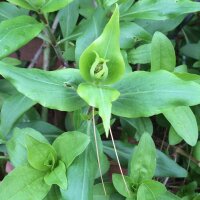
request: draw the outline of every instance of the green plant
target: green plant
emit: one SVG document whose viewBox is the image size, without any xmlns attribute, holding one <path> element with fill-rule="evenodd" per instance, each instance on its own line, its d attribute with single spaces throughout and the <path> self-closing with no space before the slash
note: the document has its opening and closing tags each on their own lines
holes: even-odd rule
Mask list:
<svg viewBox="0 0 200 200">
<path fill-rule="evenodd" d="M 158 200 L 199 199 L 199 194 L 194 190 L 185 193 L 190 186 L 196 184 L 197 189 L 200 182 L 196 175 L 200 173 L 198 152 L 199 146 L 198 138 L 199 126 L 200 83 L 199 72 L 199 48 L 198 37 L 194 38 L 194 31 L 200 32 L 199 28 L 195 25 L 200 17 L 195 13 L 200 11 L 200 3 L 188 0 L 179 1 L 171 0 L 141 0 L 137 1 L 127 0 L 61 0 L 40 0 L 36 1 L 28 0 L 10 0 L 0 3 L 0 72 L 2 76 L 0 88 L 1 121 L 0 128 L 0 144 L 2 167 L 10 160 L 15 169 L 5 176 L 0 186 L 0 195 L 3 200 L 24 200 L 28 199 L 41 200 L 61 199 L 72 200 L 124 199 L 131 200 Z M 6 57 L 15 52 L 20 53 L 20 48 L 36 37 L 40 38 L 43 43 L 43 69 L 32 69 L 42 50 L 41 47 L 29 64 L 19 58 Z M 65 122 L 61 121 L 53 123 L 50 111 L 57 115 L 61 110 L 65 117 Z M 113 161 L 119 168 L 119 174 L 113 173 Z M 174 178 L 175 187 L 177 192 L 169 182 L 169 178 Z M 169 158 L 171 151 L 175 154 L 175 161 Z M 111 164 L 112 179 L 107 176 Z M 180 184 L 177 180 L 182 180 L 184 185 Z M 111 158 L 110 163 L 106 154 Z M 123 169 L 128 169 L 126 174 Z M 59 69 L 54 68 L 58 65 Z"/>
</svg>

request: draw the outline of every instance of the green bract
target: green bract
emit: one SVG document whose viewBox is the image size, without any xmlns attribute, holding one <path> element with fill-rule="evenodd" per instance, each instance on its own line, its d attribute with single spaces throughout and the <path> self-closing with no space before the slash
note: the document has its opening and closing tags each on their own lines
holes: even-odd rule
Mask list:
<svg viewBox="0 0 200 200">
<path fill-rule="evenodd" d="M 81 74 L 86 81 L 90 82 L 94 82 L 100 84 L 110 84 L 115 82 L 121 78 L 124 73 L 125 69 L 125 65 L 120 51 L 119 40 L 119 32 L 120 34 L 119 25 L 119 10 L 117 6 L 110 20 L 104 29 L 102 34 L 91 44 L 87 47 L 83 53 L 80 58 L 79 65 Z"/>
</svg>

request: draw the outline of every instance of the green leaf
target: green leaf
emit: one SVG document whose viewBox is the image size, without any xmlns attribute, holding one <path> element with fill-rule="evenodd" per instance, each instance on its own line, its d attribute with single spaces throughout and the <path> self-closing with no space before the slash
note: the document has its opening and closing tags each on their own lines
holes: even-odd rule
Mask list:
<svg viewBox="0 0 200 200">
<path fill-rule="evenodd" d="M 183 140 L 182 137 L 179 136 L 172 126 L 171 126 L 169 130 L 169 139 L 168 137 L 169 141 L 170 146 L 171 145 L 175 145 L 179 143 Z"/>
<path fill-rule="evenodd" d="M 31 10 L 35 10 L 30 3 L 29 3 L 25 0 L 8 0 L 8 2 L 12 3 L 26 9 Z"/>
<path fill-rule="evenodd" d="M 1 111 L 1 126 L 0 126 L 2 134 L 5 136 L 9 133 L 19 118 L 36 103 L 34 102 L 30 99 L 23 95 L 19 93 L 11 96 L 11 97 L 4 101 Z"/>
<path fill-rule="evenodd" d="M 45 4 L 42 6 L 41 11 L 45 13 L 53 12 L 59 10 L 63 8 L 73 1 L 75 0 L 47 0 Z"/>
<path fill-rule="evenodd" d="M 110 125 L 111 112 L 112 102 L 116 100 L 119 96 L 120 95 L 118 91 L 109 87 L 105 86 L 97 86 L 87 83 L 83 83 L 81 84 L 80 84 L 77 91 L 80 97 L 83 99 L 91 106 L 99 109 L 99 114 L 103 121 L 103 123 L 106 135 L 108 137 Z"/>
<path fill-rule="evenodd" d="M 7 2 L 0 2 L 0 21 L 13 18 L 21 15 L 25 15 L 28 14 L 25 10 L 21 9 L 20 9 L 14 5 L 11 4 Z"/>
<path fill-rule="evenodd" d="M 143 64 L 150 63 L 151 58 L 150 54 L 151 56 L 151 45 L 149 44 L 143 44 L 145 45 L 141 45 L 138 47 L 133 49 L 128 52 L 128 59 L 131 64 Z"/>
<path fill-rule="evenodd" d="M 178 177 L 180 178 L 187 177 L 188 174 L 186 169 L 185 169 L 179 165 L 173 160 L 164 153 L 158 150 L 157 151 L 157 155 L 156 162 L 157 160 L 156 167 L 155 176 L 160 177 Z"/>
<path fill-rule="evenodd" d="M 150 33 L 147 32 L 147 31 L 137 24 L 133 22 L 123 22 L 121 23 L 120 24 L 120 47 L 123 48 L 129 48 L 133 46 L 133 45 L 136 41 L 137 40 L 141 41 L 150 42 L 152 37 Z"/>
<path fill-rule="evenodd" d="M 17 125 L 20 128 L 25 128 L 29 127 L 36 130 L 46 137 L 47 137 L 49 142 L 54 141 L 57 136 L 61 135 L 64 131 L 53 125 L 49 123 L 43 121 L 37 120 L 33 120 L 35 121 L 26 122 L 22 122 Z"/>
<path fill-rule="evenodd" d="M 192 58 L 197 59 L 195 60 L 200 60 L 200 41 L 197 43 L 189 43 L 182 47 L 180 50 L 184 55 L 189 57 Z"/>
<path fill-rule="evenodd" d="M 94 180 L 98 170 L 98 166 L 97 161 L 95 144 L 94 140 L 94 136 L 92 124 L 92 121 L 86 121 L 82 126 L 80 130 L 78 130 L 84 133 L 91 138 L 90 142 L 86 149 L 81 156 L 78 157 L 68 169 L 67 174 L 69 184 L 67 190 L 61 190 L 62 197 L 63 199 L 74 200 L 93 200 L 93 190 Z M 97 131 L 97 140 L 99 149 L 100 159 L 102 163 L 102 156 L 103 154 L 102 149 L 102 145 L 100 137 L 98 133 Z"/>
<path fill-rule="evenodd" d="M 139 187 L 137 194 L 137 200 L 160 200 L 161 195 L 165 194 L 166 190 L 167 191 L 164 185 L 158 182 L 153 180 L 148 180 L 150 181 L 146 181 L 142 183 Z"/>
<path fill-rule="evenodd" d="M 15 169 L 10 173 L 6 176 L 0 185 L 0 189 L 1 199 L 8 200 L 13 200 L 34 199 L 38 199 L 36 200 L 42 199 L 45 197 L 50 189 L 50 186 L 45 183 L 44 181 L 44 177 L 45 173 L 34 169 L 30 167 L 26 166 L 22 166 Z"/>
<path fill-rule="evenodd" d="M 78 63 L 80 59 L 80 57 L 85 49 L 101 34 L 106 23 L 107 17 L 106 19 L 106 14 L 105 10 L 101 9 L 97 9 L 94 13 L 93 16 L 89 17 L 85 22 L 81 22 L 79 25 L 80 33 L 80 37 L 77 38 L 76 43 L 76 47 L 75 52 L 76 62 Z M 79 2 L 81 5 L 82 0 L 81 2 Z"/>
<path fill-rule="evenodd" d="M 117 6 L 110 20 L 105 27 L 102 34 L 89 46 L 84 51 L 80 58 L 79 65 L 81 74 L 86 81 L 93 82 L 98 82 L 104 84 L 109 84 L 115 82 L 121 78 L 124 73 L 125 69 L 125 65 L 120 51 L 119 40 L 120 35 L 119 34 L 119 10 Z M 99 78 L 98 74 L 102 72 L 103 73 Z"/>
<path fill-rule="evenodd" d="M 94 185 L 93 190 L 93 200 L 111 200 L 111 196 L 116 193 L 116 191 L 112 183 L 106 183 L 105 181 L 104 186 L 105 186 L 107 195 L 105 197 L 105 193 L 103 189 L 102 183 L 97 183 L 99 184 Z"/>
<path fill-rule="evenodd" d="M 150 119 L 148 118 L 131 118 L 133 119 L 129 118 L 121 118 L 121 120 L 126 122 L 127 123 L 131 126 L 135 128 L 139 137 L 141 137 L 143 133 L 148 132 L 151 136 L 153 132 L 153 125 Z"/>
<path fill-rule="evenodd" d="M 157 153 L 156 160 L 157 161 L 156 166 L 155 176 L 158 177 L 187 177 L 187 171 L 176 163 L 175 161 L 170 158 L 164 153 L 160 152 L 162 151 L 157 150 L 156 153 Z M 125 167 L 127 167 L 132 153 L 134 149 L 134 148 L 133 144 L 126 143 L 120 142 L 122 141 L 115 140 L 115 143 L 120 161 L 121 164 Z M 105 141 L 103 142 L 104 146 L 104 152 L 110 157 L 114 160 L 116 161 L 116 158 L 112 143 L 111 141 Z"/>
<path fill-rule="evenodd" d="M 181 200 L 181 198 L 175 195 L 170 192 L 167 191 L 164 195 L 161 196 L 160 200 L 162 199 L 163 200 Z"/>
<path fill-rule="evenodd" d="M 74 0 L 27 0 L 7 0 L 10 2 L 17 5 L 30 10 L 38 11 L 46 13 L 51 12 L 57 11 L 58 10 L 66 6 Z"/>
<path fill-rule="evenodd" d="M 80 1 L 76 0 L 75 1 L 67 6 L 63 9 L 58 12 L 59 17 L 59 21 L 62 32 L 64 38 L 68 37 L 73 31 L 76 25 L 79 15 L 79 2 Z"/>
<path fill-rule="evenodd" d="M 84 101 L 77 95 L 75 87 L 83 80 L 80 76 L 79 71 L 75 69 L 68 69 L 52 71 L 45 71 L 37 69 L 24 69 L 11 66 L 7 65 L 4 63 L 0 62 L 0 74 L 10 81 L 20 92 L 34 101 L 39 103 L 45 107 L 46 107 L 63 111 L 71 111 L 80 109 L 81 107 L 85 105 Z"/>
<path fill-rule="evenodd" d="M 75 158 L 81 154 L 85 150 L 88 145 L 90 141 L 89 137 L 86 135 L 80 132 L 76 131 L 70 131 L 72 132 L 68 132 L 64 133 L 58 137 L 56 139 L 53 144 L 53 146 L 55 149 L 60 160 L 61 159 L 65 164 L 67 169 L 70 165 L 71 165 Z M 74 148 L 75 147 L 77 148 Z"/>
<path fill-rule="evenodd" d="M 11 19 L 7 20 L 0 23 L 0 39 L 1 37 L 0 44 L 1 47 L 0 52 L 0 59 L 1 59 L 7 56 L 26 44 L 40 33 L 44 27 L 42 23 L 37 22 L 34 18 L 27 16 L 21 16 Z"/>
<path fill-rule="evenodd" d="M 132 156 L 130 170 L 131 170 L 131 174 L 130 175 L 134 183 L 138 184 L 146 180 L 150 179 L 154 176 L 156 167 L 156 150 L 155 145 L 151 137 L 148 133 L 144 133 L 141 138 L 138 145 L 134 151 Z"/>
<path fill-rule="evenodd" d="M 45 171 L 52 170 L 54 167 L 56 163 L 57 159 L 57 154 L 53 147 L 49 144 L 47 143 L 41 142 L 30 136 L 27 136 L 26 139 L 26 145 L 28 156 L 28 161 L 31 166 L 36 169 L 41 171 Z"/>
<path fill-rule="evenodd" d="M 27 135 L 29 135 L 42 142 L 48 143 L 47 142 L 47 141 L 41 133 L 30 128 L 18 129 L 20 128 L 15 128 L 13 132 L 13 136 L 11 138 L 6 144 L 7 149 L 8 153 L 10 159 L 12 164 L 16 167 L 26 164 L 28 162 L 27 159 L 26 140 Z"/>
<path fill-rule="evenodd" d="M 147 19 L 160 20 L 164 20 L 177 17 L 184 14 L 200 11 L 200 3 L 186 0 L 177 0 L 179 1 L 171 0 L 167 0 L 169 1 L 163 0 L 142 0 L 140 1 L 135 3 L 127 12 L 122 15 L 121 16 L 122 19 L 131 20 L 133 20 L 137 18 L 140 19 Z"/>
<path fill-rule="evenodd" d="M 62 190 L 67 189 L 67 185 L 66 168 L 64 162 L 63 163 L 60 159 L 58 165 L 59 166 L 57 166 L 51 171 L 45 175 L 44 179 L 47 185 L 48 184 L 50 186 L 54 184 L 58 185 Z"/>
<path fill-rule="evenodd" d="M 165 110 L 179 106 L 190 106 L 195 105 L 200 103 L 200 86 L 192 81 L 184 81 L 176 77 L 176 76 L 169 72 L 160 70 L 155 72 L 134 72 L 124 76 L 123 79 L 116 83 L 113 87 L 119 91 L 121 95 L 117 100 L 113 102 L 112 113 L 119 116 L 131 118 L 146 117 L 161 113 Z"/>
<path fill-rule="evenodd" d="M 57 185 L 53 185 L 50 190 L 48 194 L 47 195 L 43 200 L 63 200 L 61 197 L 60 191 L 58 186 Z"/>
<path fill-rule="evenodd" d="M 172 72 L 173 72 L 176 65 L 176 57 L 174 48 L 170 40 L 163 34 L 159 32 L 156 32 L 153 36 L 152 42 L 151 45 L 151 71 L 154 71 L 162 69 L 165 70 Z"/>
<path fill-rule="evenodd" d="M 15 66 L 21 65 L 23 63 L 21 61 L 15 58 L 10 57 L 6 57 L 1 60 L 1 61 L 7 64 Z"/>
<path fill-rule="evenodd" d="M 186 141 L 189 145 L 193 146 L 196 144 L 198 137 L 198 129 L 196 120 L 195 116 L 190 108 L 185 106 L 178 106 L 178 107 L 168 110 L 164 111 L 163 113 L 164 115 L 171 124 L 175 130 L 178 135 Z"/>
<path fill-rule="evenodd" d="M 124 176 L 126 182 L 129 190 L 129 194 L 125 186 L 124 181 L 121 174 L 113 174 L 112 177 L 113 184 L 116 190 L 122 195 L 126 197 L 132 198 L 136 196 L 136 194 L 137 186 L 135 185 L 134 184 L 131 178 L 127 176 Z"/>
</svg>

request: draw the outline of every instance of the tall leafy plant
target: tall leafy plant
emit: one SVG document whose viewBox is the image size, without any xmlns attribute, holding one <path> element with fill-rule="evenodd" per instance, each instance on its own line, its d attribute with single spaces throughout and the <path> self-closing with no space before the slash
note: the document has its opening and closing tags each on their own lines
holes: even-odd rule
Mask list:
<svg viewBox="0 0 200 200">
<path fill-rule="evenodd" d="M 65 0 L 61 1 L 51 0 L 9 0 L 8 3 L 0 3 L 0 36 L 0 74 L 5 79 L 1 79 L 0 92 L 1 119 L 0 130 L 1 158 L 11 162 L 15 169 L 5 177 L 0 185 L 0 195 L 3 200 L 44 199 L 88 200 L 107 199 L 131 200 L 180 199 L 165 186 L 170 176 L 175 177 L 186 177 L 187 173 L 185 169 L 173 161 L 166 155 L 156 150 L 161 137 L 160 130 L 164 129 L 164 135 L 161 139 L 161 150 L 167 145 L 166 136 L 169 129 L 169 142 L 172 146 L 185 140 L 184 146 L 173 146 L 173 151 L 193 161 L 190 167 L 190 161 L 187 168 L 191 167 L 194 173 L 200 173 L 197 168 L 199 158 L 196 152 L 193 157 L 186 152 L 193 146 L 198 150 L 198 123 L 200 96 L 199 76 L 197 70 L 195 75 L 188 72 L 185 65 L 177 66 L 178 60 L 172 43 L 164 33 L 173 31 L 175 25 L 186 26 L 188 17 L 181 23 L 186 14 L 194 13 L 200 10 L 200 3 L 188 0 L 180 1 L 171 0 L 166 4 L 165 0 L 115 1 L 100 0 L 96 1 L 88 0 Z M 44 44 L 43 69 L 32 69 L 42 49 L 35 56 L 28 67 L 21 60 L 7 57 L 18 50 L 37 36 L 42 39 Z M 66 112 L 65 129 L 62 124 L 59 128 L 52 124 L 48 123 L 48 109 Z M 104 152 L 116 162 L 119 168 L 119 174 L 113 174 L 111 179 L 104 175 L 108 173 L 110 163 Z M 60 64 L 59 69 L 50 70 L 51 62 Z M 121 141 L 115 141 L 118 131 L 122 130 Z M 162 176 L 167 177 L 162 183 L 153 179 Z M 163 165 L 172 165 L 174 170 L 163 169 Z M 11 10 L 11 16 L 4 15 L 7 10 Z M 180 34 L 180 28 L 176 28 L 174 34 Z M 124 172 L 123 168 L 128 166 L 128 173 Z M 155 146 L 152 136 L 158 140 Z M 190 14 L 195 19 L 199 17 L 194 14 Z M 55 32 L 58 23 L 61 27 Z M 195 192 L 194 199 L 199 196 Z M 183 48 L 184 53 L 188 46 Z M 186 166 L 185 160 L 181 163 Z M 185 38 L 187 33 L 183 31 Z M 101 142 L 105 139 L 110 141 Z M 100 136 L 105 133 L 105 137 Z"/>
</svg>

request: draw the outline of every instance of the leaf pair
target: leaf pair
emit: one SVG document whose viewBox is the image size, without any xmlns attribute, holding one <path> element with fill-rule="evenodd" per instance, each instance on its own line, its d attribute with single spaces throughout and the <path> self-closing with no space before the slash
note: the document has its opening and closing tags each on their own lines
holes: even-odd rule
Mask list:
<svg viewBox="0 0 200 200">
<path fill-rule="evenodd" d="M 156 166 L 156 149 L 153 141 L 151 137 L 148 133 L 144 133 L 142 136 L 138 145 L 134 151 L 132 157 L 130 165 L 130 177 L 126 176 L 125 177 L 126 182 L 128 186 L 129 192 L 129 194 L 127 191 L 124 184 L 123 183 L 122 176 L 118 174 L 114 174 L 113 177 L 113 183 L 118 192 L 125 197 L 130 200 L 156 200 L 166 193 L 166 189 L 165 186 L 158 182 L 153 180 L 151 180 L 154 175 Z"/>
<path fill-rule="evenodd" d="M 56 11 L 66 6 L 74 0 L 8 0 L 8 1 L 21 7 L 29 10 L 33 10 L 39 12 L 47 13 Z"/>
<path fill-rule="evenodd" d="M 67 189 L 67 181 L 66 172 L 68 167 L 72 164 L 73 160 L 85 150 L 90 141 L 88 136 L 80 132 L 76 131 L 72 132 L 64 133 L 57 138 L 51 146 L 42 135 L 32 129 L 27 129 L 17 129 L 17 135 L 15 135 L 11 142 L 9 141 L 7 145 L 9 156 L 11 153 L 11 161 L 16 159 L 14 157 L 16 147 L 19 149 L 21 148 L 21 152 L 24 152 L 23 149 L 28 153 L 21 154 L 19 155 L 24 157 L 22 166 L 17 167 L 7 176 L 5 178 L 0 186 L 0 191 L 2 199 L 24 199 L 34 194 L 34 199 L 43 199 L 49 191 L 52 185 L 58 185 L 62 189 Z M 20 147 L 23 143 L 21 145 L 21 140 L 18 140 L 18 136 L 25 139 L 25 147 Z M 20 177 L 19 184 L 15 187 L 12 186 L 16 184 L 15 179 Z M 22 176 L 22 172 L 24 173 L 29 172 Z M 26 134 L 29 130 L 30 134 Z M 76 144 L 76 148 L 74 148 L 74 144 Z"/>
</svg>

